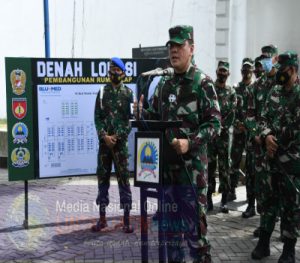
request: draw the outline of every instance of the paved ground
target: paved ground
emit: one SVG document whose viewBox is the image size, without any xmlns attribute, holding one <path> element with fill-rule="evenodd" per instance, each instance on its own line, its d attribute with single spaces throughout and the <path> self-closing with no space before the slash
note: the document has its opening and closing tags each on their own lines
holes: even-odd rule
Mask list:
<svg viewBox="0 0 300 263">
<path fill-rule="evenodd" d="M 121 218 L 122 212 L 118 207 L 119 199 L 116 181 L 112 179 L 112 185 L 110 189 L 110 196 L 111 204 L 108 211 L 109 227 L 105 232 L 97 233 L 92 233 L 89 228 L 97 219 L 98 212 L 94 201 L 96 194 L 96 179 L 92 177 L 83 177 L 33 181 L 29 181 L 29 230 L 24 230 L 22 226 L 24 215 L 24 186 L 22 182 L 7 182 L 7 169 L 0 169 L 0 198 L 1 202 L 0 213 L 0 262 L 141 262 L 140 243 L 139 188 L 132 187 L 133 199 L 132 222 L 136 231 L 132 234 L 124 234 L 121 230 Z M 223 214 L 216 212 L 220 199 L 220 195 L 213 197 L 216 209 L 208 215 L 209 235 L 212 246 L 213 262 L 255 262 L 250 259 L 250 254 L 257 242 L 252 233 L 260 221 L 258 216 L 248 219 L 241 218 L 241 213 L 245 208 L 245 187 L 241 185 L 238 189 L 238 199 L 230 205 L 230 214 Z M 157 233 L 157 224 L 149 216 L 149 261 L 158 262 Z M 271 256 L 260 262 L 277 262 L 282 250 L 282 243 L 278 240 L 279 234 L 277 226 L 272 238 Z M 150 214 L 157 210 L 156 200 L 150 198 L 148 204 Z M 300 262 L 300 245 L 298 241 L 297 248 L 297 262 Z"/>
</svg>

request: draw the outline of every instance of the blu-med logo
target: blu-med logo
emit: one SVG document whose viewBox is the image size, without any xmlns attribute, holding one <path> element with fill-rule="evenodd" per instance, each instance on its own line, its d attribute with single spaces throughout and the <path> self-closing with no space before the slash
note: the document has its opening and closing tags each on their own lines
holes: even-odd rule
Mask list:
<svg viewBox="0 0 300 263">
<path fill-rule="evenodd" d="M 61 87 L 59 86 L 39 86 L 39 92 L 46 93 L 56 93 L 61 91 Z"/>
</svg>

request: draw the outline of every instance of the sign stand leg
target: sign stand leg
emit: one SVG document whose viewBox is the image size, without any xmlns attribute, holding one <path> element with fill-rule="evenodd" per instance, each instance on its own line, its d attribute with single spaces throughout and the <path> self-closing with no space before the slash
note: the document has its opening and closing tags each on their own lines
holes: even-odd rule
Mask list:
<svg viewBox="0 0 300 263">
<path fill-rule="evenodd" d="M 141 217 L 141 256 L 142 262 L 148 262 L 148 231 L 147 212 L 147 197 L 143 188 L 141 188 L 140 193 L 140 197 Z"/>
<path fill-rule="evenodd" d="M 158 229 L 159 247 L 159 262 L 166 262 L 166 240 L 165 229 L 166 225 L 164 213 L 165 213 L 165 195 L 163 187 L 162 187 L 159 192 L 158 195 L 160 197 L 158 209 L 159 209 L 158 213 L 159 213 L 158 219 L 159 219 Z"/>
<path fill-rule="evenodd" d="M 24 199 L 25 203 L 25 218 L 23 224 L 24 228 L 27 229 L 29 228 L 28 221 L 28 181 L 26 180 L 24 181 L 24 185 L 25 195 L 24 193 L 25 201 Z"/>
</svg>

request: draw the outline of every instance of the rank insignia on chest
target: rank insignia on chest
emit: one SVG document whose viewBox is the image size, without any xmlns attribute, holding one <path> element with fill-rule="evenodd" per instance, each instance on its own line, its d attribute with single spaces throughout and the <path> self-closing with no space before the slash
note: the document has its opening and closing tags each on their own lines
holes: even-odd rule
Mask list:
<svg viewBox="0 0 300 263">
<path fill-rule="evenodd" d="M 170 103 L 174 103 L 176 100 L 176 96 L 174 94 L 170 94 L 168 98 L 168 99 Z"/>
</svg>

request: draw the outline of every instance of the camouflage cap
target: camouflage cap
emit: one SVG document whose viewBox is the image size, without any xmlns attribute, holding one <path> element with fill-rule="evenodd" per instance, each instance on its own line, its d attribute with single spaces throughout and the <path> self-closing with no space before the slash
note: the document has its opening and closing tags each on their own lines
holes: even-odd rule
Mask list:
<svg viewBox="0 0 300 263">
<path fill-rule="evenodd" d="M 229 71 L 229 62 L 223 61 L 222 60 L 218 62 L 218 69 L 224 69 L 228 71 Z"/>
<path fill-rule="evenodd" d="M 119 58 L 117 57 L 113 57 L 112 59 L 111 57 L 110 65 L 111 67 L 114 66 L 119 68 L 123 71 L 125 71 L 125 65 L 123 61 Z"/>
<path fill-rule="evenodd" d="M 243 59 L 242 63 L 242 67 L 244 67 L 245 65 L 249 65 L 252 69 L 254 65 L 254 64 L 253 60 L 250 58 L 247 57 Z"/>
<path fill-rule="evenodd" d="M 278 58 L 278 62 L 279 68 L 283 68 L 287 66 L 294 66 L 298 67 L 299 64 L 298 57 L 297 53 L 293 51 L 287 51 L 282 54 L 280 54 Z"/>
<path fill-rule="evenodd" d="M 260 55 L 264 58 L 270 58 L 274 56 L 278 55 L 278 48 L 275 46 L 271 44 L 272 45 L 268 45 L 261 48 L 262 55 Z"/>
<path fill-rule="evenodd" d="M 179 25 L 169 29 L 169 41 L 165 44 L 167 45 L 171 43 L 182 44 L 187 40 L 192 40 L 193 42 L 193 27 L 188 25 Z"/>
</svg>

